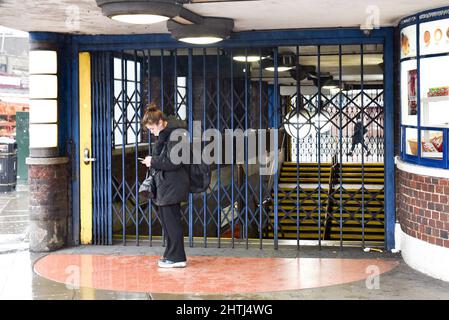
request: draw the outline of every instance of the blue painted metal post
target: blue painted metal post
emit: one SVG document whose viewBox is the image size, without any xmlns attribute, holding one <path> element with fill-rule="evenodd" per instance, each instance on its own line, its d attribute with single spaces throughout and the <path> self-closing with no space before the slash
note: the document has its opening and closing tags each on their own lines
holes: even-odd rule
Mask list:
<svg viewBox="0 0 449 320">
<path fill-rule="evenodd" d="M 98 105 L 98 92 L 97 88 L 98 84 L 97 78 L 98 74 L 96 69 L 98 62 L 97 55 L 93 53 L 91 67 L 92 99 L 93 100 L 92 107 L 92 154 L 97 154 L 97 139 L 98 135 L 97 131 L 98 127 L 97 120 L 97 115 L 98 113 L 96 109 Z M 97 177 L 97 164 L 93 162 L 92 164 L 93 202 L 93 244 L 98 244 L 99 231 L 98 230 L 99 219 L 98 214 L 98 201 L 97 188 L 98 184 Z"/>
<path fill-rule="evenodd" d="M 108 57 L 108 66 L 106 70 L 106 78 L 108 81 L 106 87 L 106 95 L 107 99 L 106 110 L 106 144 L 105 148 L 106 150 L 107 172 L 107 178 L 106 182 L 107 192 L 107 202 L 108 206 L 107 215 L 107 244 L 112 245 L 113 218 L 112 215 L 112 136 L 113 132 L 111 127 L 113 119 L 112 118 L 113 98 L 113 94 L 111 90 L 113 83 L 113 57 L 109 52 Z"/>
<path fill-rule="evenodd" d="M 248 64 L 247 59 L 248 53 L 246 48 L 245 51 L 245 92 L 244 96 L 245 106 L 245 127 L 244 148 L 245 170 L 245 228 L 246 250 L 249 246 L 248 231 L 248 205 L 249 207 L 248 200 L 248 174 L 249 176 L 248 167 L 249 169 L 248 160 L 248 138 L 247 134 L 248 126 Z"/>
<path fill-rule="evenodd" d="M 139 214 L 139 191 L 138 193 L 139 185 L 139 166 L 140 164 L 138 160 L 139 144 L 139 120 L 140 118 L 138 112 L 139 112 L 138 89 L 138 74 L 137 70 L 138 60 L 137 50 L 134 50 L 134 107 L 135 129 L 135 173 L 136 177 L 135 190 L 135 200 L 136 206 L 135 204 L 136 218 L 135 224 L 136 232 L 136 246 L 139 246 L 139 221 L 140 219 Z"/>
<path fill-rule="evenodd" d="M 300 248 L 300 196 L 299 192 L 300 188 L 300 183 L 299 179 L 300 177 L 299 154 L 299 123 L 296 123 L 296 211 L 297 243 L 297 250 L 301 249 Z M 295 119 L 299 119 L 299 117 L 301 106 L 302 96 L 301 98 L 300 76 L 299 78 L 300 72 L 300 66 L 301 68 L 300 59 L 299 48 L 300 47 L 296 46 L 296 53 L 297 61 L 295 62 L 296 68 L 296 102 Z"/>
<path fill-rule="evenodd" d="M 361 86 L 360 90 L 361 90 L 361 117 L 362 137 L 361 156 L 362 165 L 361 163 L 362 171 L 362 227 L 362 247 L 365 248 L 365 187 L 364 183 L 365 177 L 364 179 L 365 174 L 364 167 L 364 134 L 363 136 L 364 128 L 364 121 L 365 113 L 364 106 L 365 108 L 364 101 L 365 94 L 364 91 L 364 49 L 363 45 L 360 45 L 361 77 Z"/>
<path fill-rule="evenodd" d="M 232 214 L 231 221 L 231 228 L 232 248 L 236 247 L 235 246 L 235 218 L 234 220 L 235 209 L 234 202 L 235 204 L 234 193 L 235 192 L 234 185 L 234 176 L 235 172 L 234 155 L 234 142 L 232 138 L 231 164 L 231 210 Z M 234 133 L 234 74 L 233 53 L 231 50 L 231 55 L 230 59 L 231 63 L 230 78 L 231 83 L 230 87 L 231 93 L 231 103 L 230 101 L 231 109 L 231 129 Z"/>
<path fill-rule="evenodd" d="M 218 248 L 222 247 L 221 246 L 221 238 L 220 240 L 221 234 L 221 178 L 220 173 L 221 165 L 220 167 L 221 159 L 221 143 L 218 143 L 218 154 L 216 158 L 218 162 L 217 165 L 217 228 L 218 244 Z M 220 87 L 220 51 L 217 47 L 217 67 L 216 92 L 217 114 L 217 129 L 221 134 L 220 125 L 220 96 L 221 92 Z"/>
<path fill-rule="evenodd" d="M 386 240 L 386 249 L 390 250 L 395 247 L 394 238 L 394 233 L 396 220 L 395 207 L 395 188 L 394 165 L 394 104 L 393 89 L 394 85 L 393 80 L 393 74 L 392 70 L 394 69 L 393 62 L 393 29 L 389 29 L 385 39 L 384 52 L 385 74 L 384 86 L 385 90 L 384 93 L 385 135 L 385 182 L 385 206 L 386 228 L 386 232 L 385 236 Z M 418 83 L 418 91 L 419 89 L 419 81 Z M 419 90 L 418 92 L 418 100 L 419 98 Z"/>
<path fill-rule="evenodd" d="M 148 59 L 147 66 L 148 70 L 147 87 L 147 102 L 149 103 L 152 101 L 151 88 L 152 73 L 151 70 L 151 51 L 149 48 L 148 53 Z M 149 199 L 148 210 L 149 232 L 149 242 L 150 248 L 152 245 L 152 233 L 153 221 L 152 214 L 153 210 L 152 199 Z M 152 156 L 151 143 L 151 133 L 149 129 L 148 132 L 148 154 Z"/>
<path fill-rule="evenodd" d="M 203 131 L 207 130 L 206 108 L 207 91 L 206 84 L 206 49 L 203 49 L 203 104 Z M 207 192 L 206 190 L 203 194 L 203 229 L 204 243 L 204 247 L 207 247 Z M 204 140 L 203 143 L 202 150 L 204 150 L 205 144 Z M 211 193 L 213 192 L 211 189 Z"/>
<path fill-rule="evenodd" d="M 274 163 L 274 171 L 275 169 L 274 178 L 274 219 L 275 217 L 274 226 L 274 247 L 277 251 L 278 247 L 278 166 L 279 156 L 278 135 L 278 131 L 279 127 L 278 122 L 278 113 L 280 112 L 278 92 L 278 50 L 277 46 L 274 50 L 274 66 L 275 70 L 274 77 L 274 90 L 273 94 L 274 98 L 274 111 L 273 115 L 274 121 L 274 125 L 273 129 L 275 130 L 274 148 L 275 152 Z"/>
<path fill-rule="evenodd" d="M 122 148 L 121 152 L 122 158 L 122 229 L 122 237 L 123 245 L 126 245 L 126 227 L 127 223 L 126 210 L 127 210 L 126 203 L 126 188 L 125 165 L 126 158 L 125 155 L 125 147 L 127 139 L 127 130 L 126 126 L 127 112 L 127 85 L 125 80 L 127 76 L 127 62 L 124 56 L 124 52 L 122 50 L 121 55 L 121 62 L 122 66 L 121 70 L 122 90 L 122 101 L 121 105 L 122 117 Z"/>
<path fill-rule="evenodd" d="M 258 136 L 259 146 L 258 144 L 259 154 L 258 152 L 259 160 L 259 248 L 262 249 L 263 243 L 263 218 L 262 216 L 264 212 L 263 203 L 263 184 L 261 172 L 262 172 L 262 166 L 260 162 L 264 160 L 260 157 L 265 154 L 266 151 L 261 149 L 262 144 L 263 145 L 266 150 L 266 145 L 261 143 L 260 139 L 266 139 L 266 136 L 262 137 L 260 133 Z M 262 68 L 262 52 L 263 51 L 259 50 L 259 130 L 265 129 L 263 127 L 262 117 L 263 113 L 262 108 L 262 75 L 263 77 Z"/>
<path fill-rule="evenodd" d="M 193 52 L 191 48 L 188 51 L 188 76 L 187 89 L 188 95 L 187 106 L 188 118 L 189 130 L 190 146 L 193 146 L 193 87 L 193 70 L 192 72 L 193 57 L 192 56 Z M 193 194 L 190 192 L 189 197 L 188 219 L 189 231 L 189 246 L 193 248 Z"/>
<path fill-rule="evenodd" d="M 342 197 L 343 191 L 342 186 L 343 178 L 342 180 L 343 174 L 342 176 L 343 168 L 342 170 L 343 156 L 342 152 L 343 148 L 343 140 L 342 136 L 343 134 L 342 130 L 343 124 L 342 117 L 343 119 L 343 104 L 342 97 L 343 83 L 342 78 L 343 74 L 342 69 L 342 47 L 343 46 L 339 45 L 339 142 L 340 146 L 339 155 L 339 188 L 340 204 L 339 208 L 340 212 L 339 222 L 340 244 L 340 250 L 344 249 L 343 248 L 343 236 L 342 232 L 343 224 L 343 210 L 342 204 L 343 202 Z"/>
<path fill-rule="evenodd" d="M 317 146 L 318 168 L 318 223 L 318 238 L 319 248 L 321 251 L 321 211 L 322 207 L 321 198 L 321 187 L 322 189 L 321 180 L 321 134 L 320 128 L 321 124 L 320 121 L 321 107 L 322 109 L 321 100 L 321 46 L 318 46 L 318 58 L 317 67 L 318 77 L 317 108 L 318 120 L 317 141 Z"/>
<path fill-rule="evenodd" d="M 72 62 L 71 67 L 73 71 L 71 78 L 72 102 L 70 116 L 71 121 L 70 125 L 71 129 L 70 131 L 72 144 L 71 152 L 72 170 L 73 171 L 71 184 L 72 196 L 72 229 L 74 245 L 80 245 L 80 189 L 79 181 L 80 171 L 79 137 L 79 98 L 77 93 L 79 92 L 79 71 L 78 45 L 72 42 L 71 55 L 71 60 Z"/>
</svg>

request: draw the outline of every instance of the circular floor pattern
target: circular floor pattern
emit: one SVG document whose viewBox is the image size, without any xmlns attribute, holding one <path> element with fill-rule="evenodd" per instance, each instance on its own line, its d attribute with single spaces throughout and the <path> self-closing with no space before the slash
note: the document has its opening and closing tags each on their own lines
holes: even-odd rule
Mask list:
<svg viewBox="0 0 449 320">
<path fill-rule="evenodd" d="M 79 287 L 128 292 L 139 292 L 185 294 L 189 293 L 214 294 L 228 294 L 285 291 L 329 286 L 362 280 L 389 271 L 399 265 L 399 261 L 380 259 L 344 259 L 322 258 L 264 258 L 242 257 L 194 256 L 188 257 L 188 267 L 180 269 L 159 269 L 156 264 L 158 256 L 146 256 L 51 254 L 37 261 L 34 267 L 36 273 L 45 278 L 74 287 Z"/>
</svg>

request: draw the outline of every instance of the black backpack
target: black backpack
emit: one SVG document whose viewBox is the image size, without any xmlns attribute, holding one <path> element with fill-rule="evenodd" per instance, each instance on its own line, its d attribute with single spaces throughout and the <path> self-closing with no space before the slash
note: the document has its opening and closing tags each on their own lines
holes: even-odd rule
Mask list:
<svg viewBox="0 0 449 320">
<path fill-rule="evenodd" d="M 208 188 L 211 182 L 211 166 L 204 163 L 202 158 L 195 158 L 193 149 L 193 144 L 190 144 L 190 164 L 184 165 L 187 170 L 190 180 L 189 193 L 196 193 L 205 192 Z M 197 156 L 197 157 L 202 154 L 202 150 Z"/>
<path fill-rule="evenodd" d="M 189 175 L 190 180 L 189 193 L 198 193 L 206 191 L 210 184 L 211 180 L 211 169 L 209 165 L 202 163 L 200 164 L 191 164 L 187 165 L 187 171 Z"/>
</svg>

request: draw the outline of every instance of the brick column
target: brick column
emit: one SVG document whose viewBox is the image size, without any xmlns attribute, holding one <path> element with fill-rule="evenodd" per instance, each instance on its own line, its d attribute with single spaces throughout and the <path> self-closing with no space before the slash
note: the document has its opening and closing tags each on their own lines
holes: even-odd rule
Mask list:
<svg viewBox="0 0 449 320">
<path fill-rule="evenodd" d="M 30 221 L 30 251 L 35 252 L 46 252 L 56 250 L 66 245 L 67 240 L 69 209 L 69 185 L 68 158 L 27 158 L 27 163 L 29 166 L 29 181 L 30 197 L 29 201 Z"/>
<path fill-rule="evenodd" d="M 449 178 L 434 177 L 402 171 L 398 168 L 397 216 L 403 232 L 410 236 L 434 245 L 449 248 Z"/>
</svg>

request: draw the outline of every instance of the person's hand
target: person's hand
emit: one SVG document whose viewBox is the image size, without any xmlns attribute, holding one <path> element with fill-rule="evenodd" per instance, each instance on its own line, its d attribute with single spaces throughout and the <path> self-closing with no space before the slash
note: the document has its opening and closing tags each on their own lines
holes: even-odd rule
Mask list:
<svg viewBox="0 0 449 320">
<path fill-rule="evenodd" d="M 144 160 L 141 161 L 142 164 L 144 164 L 148 167 L 152 166 L 151 165 L 151 158 L 153 157 L 149 156 L 146 156 Z"/>
</svg>

